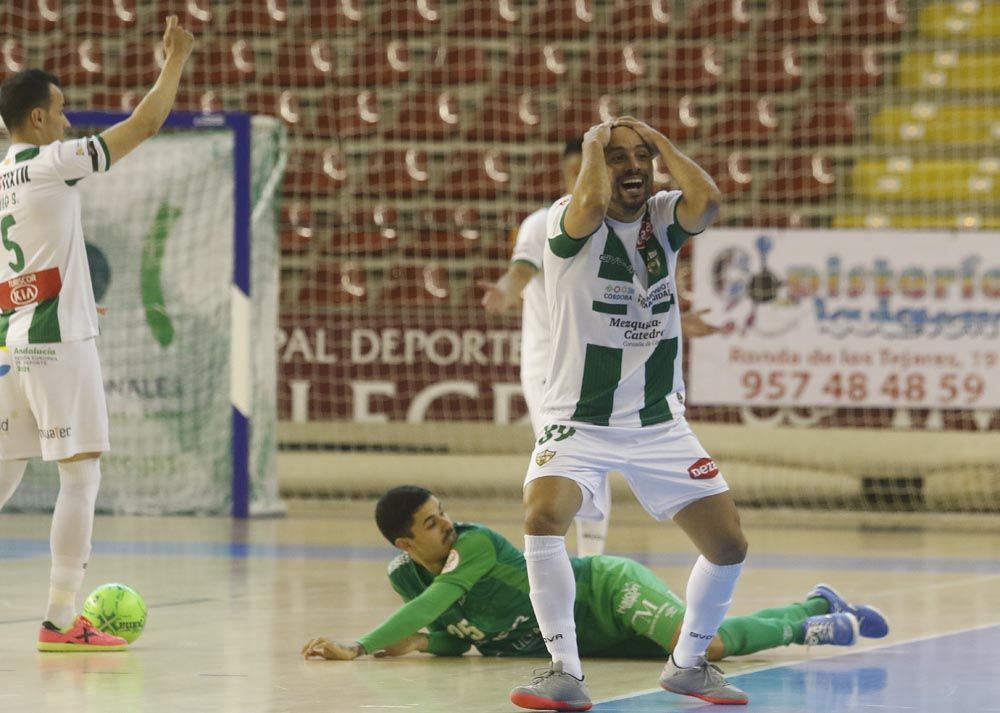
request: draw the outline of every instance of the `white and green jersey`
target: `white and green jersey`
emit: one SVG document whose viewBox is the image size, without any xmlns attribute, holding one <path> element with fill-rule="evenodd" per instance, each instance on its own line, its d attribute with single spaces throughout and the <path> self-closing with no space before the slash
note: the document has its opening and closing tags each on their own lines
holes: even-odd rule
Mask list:
<svg viewBox="0 0 1000 713">
<path fill-rule="evenodd" d="M 689 236 L 676 221 L 676 208 L 683 194 L 678 191 L 657 193 L 649 199 L 644 217 L 630 224 L 607 219 L 589 238 L 574 240 L 565 234 L 563 219 L 571 197 L 563 197 L 552 206 L 547 217 L 549 241 L 543 261 L 553 349 L 544 398 L 543 417 L 546 422 L 571 422 L 604 426 L 633 427 L 647 426 L 669 421 L 683 413 L 681 327 L 674 278 L 678 250 Z"/>
<path fill-rule="evenodd" d="M 107 147 L 99 135 L 41 146 L 13 144 L 0 164 L 0 328 L 0 346 L 79 341 L 98 335 L 97 314 L 82 228 L 80 194 L 75 184 L 84 177 L 110 169 L 110 156 Z"/>
<path fill-rule="evenodd" d="M 546 300 L 543 264 L 547 236 L 546 219 L 549 207 L 532 212 L 520 225 L 510 262 L 523 262 L 531 265 L 538 271 L 525 286 L 522 295 L 521 365 L 521 371 L 536 376 L 540 384 L 548 368 L 550 345 L 548 310 Z"/>
</svg>

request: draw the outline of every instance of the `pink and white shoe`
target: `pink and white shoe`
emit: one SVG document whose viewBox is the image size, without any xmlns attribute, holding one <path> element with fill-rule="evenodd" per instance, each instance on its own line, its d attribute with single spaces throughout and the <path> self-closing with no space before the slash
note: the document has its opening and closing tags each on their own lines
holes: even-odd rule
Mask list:
<svg viewBox="0 0 1000 713">
<path fill-rule="evenodd" d="M 37 647 L 40 652 L 76 652 L 121 651 L 127 649 L 128 643 L 125 639 L 99 631 L 85 616 L 79 615 L 71 626 L 63 631 L 49 621 L 44 621 L 40 630 Z"/>
</svg>

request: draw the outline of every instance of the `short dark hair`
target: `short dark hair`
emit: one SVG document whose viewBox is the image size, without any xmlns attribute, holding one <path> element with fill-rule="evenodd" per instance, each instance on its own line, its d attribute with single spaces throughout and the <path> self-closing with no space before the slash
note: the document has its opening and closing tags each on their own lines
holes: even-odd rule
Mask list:
<svg viewBox="0 0 1000 713">
<path fill-rule="evenodd" d="M 50 85 L 60 86 L 58 76 L 40 69 L 26 69 L 9 76 L 0 86 L 0 116 L 9 131 L 22 126 L 34 108 L 48 108 L 51 97 Z"/>
<path fill-rule="evenodd" d="M 582 155 L 583 137 L 579 136 L 569 140 L 565 144 L 563 152 L 563 158 L 575 155 Z"/>
<path fill-rule="evenodd" d="M 376 504 L 375 517 L 378 528 L 383 535 L 390 543 L 395 544 L 395 540 L 400 537 L 413 537 L 413 514 L 422 507 L 432 495 L 430 491 L 422 487 L 410 485 L 404 485 L 392 488 L 383 495 Z"/>
</svg>

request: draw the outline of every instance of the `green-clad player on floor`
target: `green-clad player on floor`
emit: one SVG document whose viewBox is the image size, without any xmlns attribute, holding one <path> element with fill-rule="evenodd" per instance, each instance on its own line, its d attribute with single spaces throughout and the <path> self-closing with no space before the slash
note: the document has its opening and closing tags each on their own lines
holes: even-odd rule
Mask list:
<svg viewBox="0 0 1000 713">
<path fill-rule="evenodd" d="M 419 650 L 442 656 L 459 656 L 474 646 L 484 656 L 547 656 L 547 652 L 531 606 L 526 565 L 522 553 L 499 534 L 479 524 L 453 522 L 432 492 L 417 486 L 399 486 L 387 492 L 377 503 L 375 515 L 380 532 L 402 552 L 388 566 L 389 581 L 406 603 L 380 625 L 351 643 L 339 643 L 325 636 L 312 639 L 301 649 L 304 657 L 351 661 L 361 655 L 396 656 Z M 626 558 L 603 555 L 570 559 L 577 584 L 574 611 L 581 656 L 661 659 L 674 649 L 686 606 L 649 568 Z M 725 619 L 706 654 L 711 661 L 791 644 L 852 646 L 859 635 L 876 638 L 889 633 L 885 617 L 871 606 L 850 604 L 828 585 L 817 585 L 802 602 Z"/>
</svg>

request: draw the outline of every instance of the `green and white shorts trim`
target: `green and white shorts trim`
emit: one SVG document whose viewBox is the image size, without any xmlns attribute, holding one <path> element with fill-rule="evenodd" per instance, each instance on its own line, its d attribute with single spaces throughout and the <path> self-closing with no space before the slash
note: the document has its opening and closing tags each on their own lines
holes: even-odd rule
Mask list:
<svg viewBox="0 0 1000 713">
<path fill-rule="evenodd" d="M 14 346 L 0 349 L 0 460 L 33 458 L 41 456 L 45 461 L 60 460 L 82 453 L 109 451 L 108 413 L 101 369 L 95 338 L 82 341 Z"/>
<path fill-rule="evenodd" d="M 606 427 L 562 423 L 546 424 L 536 442 L 524 483 L 546 476 L 562 476 L 578 482 L 583 494 L 583 503 L 577 517 L 594 520 L 603 518 L 609 510 L 604 482 L 609 472 L 618 471 L 622 473 L 639 502 L 650 515 L 659 520 L 669 519 L 691 502 L 729 490 L 728 485 L 684 418 L 680 417 L 664 424 L 639 428 Z"/>
</svg>

